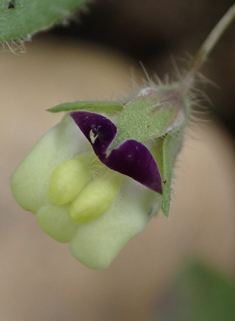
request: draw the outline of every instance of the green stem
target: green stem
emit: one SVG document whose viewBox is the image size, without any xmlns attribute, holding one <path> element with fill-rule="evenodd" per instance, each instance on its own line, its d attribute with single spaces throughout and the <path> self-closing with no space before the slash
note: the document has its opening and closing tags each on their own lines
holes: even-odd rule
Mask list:
<svg viewBox="0 0 235 321">
<path fill-rule="evenodd" d="M 234 3 L 212 30 L 203 43 L 199 49 L 192 62 L 187 73 L 186 74 L 180 85 L 180 89 L 183 91 L 186 91 L 191 88 L 195 79 L 195 76 L 198 71 L 201 67 L 219 40 L 230 24 L 231 24 L 235 17 L 235 3 Z"/>
</svg>

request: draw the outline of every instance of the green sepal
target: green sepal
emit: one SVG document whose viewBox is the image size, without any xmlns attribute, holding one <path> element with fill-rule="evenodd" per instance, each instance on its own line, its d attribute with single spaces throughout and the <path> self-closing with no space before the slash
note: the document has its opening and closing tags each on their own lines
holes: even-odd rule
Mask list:
<svg viewBox="0 0 235 321">
<path fill-rule="evenodd" d="M 99 113 L 105 113 L 111 115 L 113 115 L 119 112 L 123 109 L 123 105 L 120 103 L 112 101 L 78 101 L 74 102 L 68 103 L 63 103 L 54 107 L 48 109 L 46 110 L 52 113 L 67 112 L 82 110 Z"/>
<path fill-rule="evenodd" d="M 163 189 L 163 195 L 162 210 L 165 216 L 168 217 L 169 215 L 171 197 L 171 193 L 172 189 L 171 188 L 172 174 L 174 165 L 176 158 L 182 147 L 183 141 L 183 130 L 181 127 L 179 130 L 171 132 L 167 134 L 164 140 L 163 147 L 163 171 L 162 175 Z"/>
<path fill-rule="evenodd" d="M 64 21 L 68 19 L 72 11 L 73 11 L 88 1 L 85 0 L 26 0 L 22 1 L 20 0 L 11 0 L 11 2 L 6 0 L 0 0 L 0 31 L 1 29 L 0 38 L 0 43 L 9 41 L 25 37 L 33 34 L 41 30 L 47 29 L 55 23 L 64 19 Z M 9 9 L 9 3 L 13 4 Z"/>
<path fill-rule="evenodd" d="M 166 133 L 167 127 L 171 124 L 175 117 L 178 111 L 175 105 L 167 103 L 162 102 L 162 97 L 157 93 L 150 96 L 141 97 L 134 100 L 125 106 L 122 112 L 119 116 L 116 124 L 118 131 L 117 135 L 115 139 L 115 146 L 118 145 L 125 140 L 132 139 L 143 142 L 160 137 Z"/>
</svg>

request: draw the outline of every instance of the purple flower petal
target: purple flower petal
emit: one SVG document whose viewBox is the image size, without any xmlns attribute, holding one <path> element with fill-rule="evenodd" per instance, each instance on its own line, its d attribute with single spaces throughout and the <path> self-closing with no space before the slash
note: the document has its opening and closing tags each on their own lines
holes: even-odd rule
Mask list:
<svg viewBox="0 0 235 321">
<path fill-rule="evenodd" d="M 152 155 L 146 147 L 141 143 L 134 140 L 128 140 L 123 143 L 117 148 L 112 150 L 108 157 L 103 160 L 103 163 L 109 168 L 119 172 L 130 177 L 149 188 L 161 194 L 162 194 L 162 182 L 160 173 L 156 162 Z"/>
<path fill-rule="evenodd" d="M 103 116 L 99 114 L 89 112 L 81 111 L 77 111 L 75 112 L 71 112 L 70 114 L 73 119 L 88 140 L 89 140 L 93 147 L 95 154 L 101 158 L 105 157 L 107 149 L 115 137 L 117 132 L 117 128 L 110 120 Z"/>
<path fill-rule="evenodd" d="M 162 182 L 160 173 L 156 162 L 149 150 L 141 143 L 134 140 L 128 140 L 124 142 L 116 148 L 112 150 L 108 156 L 106 156 L 106 151 L 115 137 L 117 132 L 117 128 L 110 120 L 103 116 L 95 113 L 81 111 L 77 111 L 70 114 L 73 119 L 85 136 L 90 142 L 93 147 L 95 153 L 99 158 L 101 162 L 111 169 L 130 177 L 149 188 L 161 194 L 162 194 Z"/>
</svg>

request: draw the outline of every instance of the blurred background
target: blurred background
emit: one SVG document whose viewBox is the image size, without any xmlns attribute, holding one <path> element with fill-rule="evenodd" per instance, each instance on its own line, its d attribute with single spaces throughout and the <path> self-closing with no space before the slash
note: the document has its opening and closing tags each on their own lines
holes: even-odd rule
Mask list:
<svg viewBox="0 0 235 321">
<path fill-rule="evenodd" d="M 175 73 L 174 60 L 180 70 L 187 64 L 189 55 L 193 56 L 210 30 L 234 1 L 204 0 L 175 1 L 169 0 L 97 0 L 91 2 L 86 9 L 74 15 L 72 20 L 34 37 L 32 43 L 26 43 L 26 54 L 15 55 L 7 51 L 1 51 L 0 68 L 1 72 L 0 165 L 0 202 L 1 224 L 0 261 L 0 320 L 19 321 L 63 321 L 146 321 L 186 321 L 235 320 L 235 291 L 234 287 L 235 265 L 235 156 L 234 148 L 235 122 L 235 23 L 230 27 L 213 52 L 202 72 L 216 86 L 207 84 L 200 85 L 212 101 L 204 103 L 211 111 L 210 121 L 194 123 L 187 132 L 185 146 L 180 156 L 175 174 L 174 191 L 169 221 L 161 213 L 148 224 L 147 228 L 127 245 L 107 270 L 94 272 L 83 266 L 70 256 L 67 245 L 57 243 L 41 231 L 37 225 L 34 215 L 19 208 L 11 195 L 9 182 L 12 172 L 30 149 L 43 134 L 60 120 L 62 116 L 46 113 L 46 109 L 63 102 L 93 99 L 117 99 L 130 93 L 133 88 L 133 79 L 138 83 L 145 77 L 140 60 L 151 77 L 156 74 L 162 79 L 166 73 L 173 77 Z"/>
<path fill-rule="evenodd" d="M 121 53 L 137 62 L 142 62 L 149 75 L 157 74 L 162 79 L 165 74 L 174 75 L 173 60 L 180 69 L 190 62 L 189 57 L 194 55 L 207 35 L 222 16 L 233 3 L 233 0 L 222 1 L 218 0 L 191 0 L 187 1 L 179 0 L 174 1 L 170 0 L 98 0 L 92 1 L 85 12 L 77 14 L 69 25 L 55 28 L 50 32 L 59 40 L 71 39 L 75 41 L 87 41 L 98 44 Z M 226 31 L 226 32 L 204 66 L 202 72 L 215 86 L 207 86 L 206 92 L 210 98 L 213 94 L 212 106 L 214 113 L 219 117 L 231 132 L 235 135 L 235 110 L 234 106 L 235 96 L 234 88 L 235 76 L 234 66 L 235 62 L 235 24 Z"/>
</svg>

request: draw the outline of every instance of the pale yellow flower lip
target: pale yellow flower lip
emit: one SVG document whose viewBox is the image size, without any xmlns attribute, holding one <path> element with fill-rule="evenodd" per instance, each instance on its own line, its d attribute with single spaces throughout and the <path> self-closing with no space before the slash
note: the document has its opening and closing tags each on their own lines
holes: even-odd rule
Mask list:
<svg viewBox="0 0 235 321">
<path fill-rule="evenodd" d="M 68 113 L 60 123 L 47 132 L 32 149 L 15 171 L 11 180 L 12 193 L 20 206 L 36 214 L 37 222 L 41 229 L 50 236 L 59 242 L 70 243 L 70 253 L 83 264 L 92 269 L 103 269 L 108 267 L 128 241 L 138 234 L 146 225 L 152 217 L 161 207 L 161 195 L 128 177 L 111 170 L 99 161 L 95 155 L 89 143 Z"/>
</svg>

